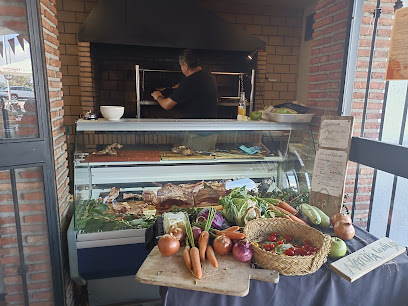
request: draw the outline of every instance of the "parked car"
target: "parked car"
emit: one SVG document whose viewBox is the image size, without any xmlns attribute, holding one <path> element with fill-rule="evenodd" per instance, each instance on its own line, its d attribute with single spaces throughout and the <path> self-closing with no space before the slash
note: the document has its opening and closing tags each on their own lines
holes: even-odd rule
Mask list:
<svg viewBox="0 0 408 306">
<path fill-rule="evenodd" d="M 14 100 L 32 98 L 34 98 L 34 91 L 32 88 L 25 86 L 10 86 L 11 95 L 11 99 Z M 0 97 L 5 98 L 3 99 L 8 99 L 8 88 L 3 86 L 0 90 Z"/>
</svg>

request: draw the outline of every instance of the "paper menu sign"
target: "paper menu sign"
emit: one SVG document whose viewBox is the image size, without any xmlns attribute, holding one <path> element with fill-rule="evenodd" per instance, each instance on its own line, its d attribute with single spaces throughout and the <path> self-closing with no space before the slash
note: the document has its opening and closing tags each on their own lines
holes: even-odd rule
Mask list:
<svg viewBox="0 0 408 306">
<path fill-rule="evenodd" d="M 344 188 L 350 144 L 354 118 L 350 116 L 323 116 L 321 120 L 318 142 L 318 146 L 314 163 L 314 168 L 312 177 L 310 197 L 309 200 L 310 204 L 319 208 L 328 215 L 331 216 L 341 211 L 343 203 Z"/>
<path fill-rule="evenodd" d="M 345 174 L 347 162 L 347 152 L 331 150 L 319 149 L 316 154 L 313 172 L 312 180 L 311 189 L 315 191 L 319 191 L 328 193 L 331 196 L 337 197 L 342 196 L 344 185 Z"/>
<path fill-rule="evenodd" d="M 386 75 L 385 80 L 408 80 L 408 54 L 407 50 L 408 42 L 408 7 L 406 8 L 401 8 L 395 11 L 395 16 L 392 31 L 389 51 L 388 56 Z"/>
<path fill-rule="evenodd" d="M 351 120 L 322 120 L 321 126 L 319 134 L 319 147 L 332 148 L 337 149 L 341 149 L 346 150 L 348 147 L 350 139 Z"/>
</svg>

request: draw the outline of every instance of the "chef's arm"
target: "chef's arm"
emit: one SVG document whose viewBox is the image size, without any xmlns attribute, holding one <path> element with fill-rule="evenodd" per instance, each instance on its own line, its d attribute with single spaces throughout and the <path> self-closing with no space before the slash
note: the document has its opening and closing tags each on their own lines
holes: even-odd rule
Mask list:
<svg viewBox="0 0 408 306">
<path fill-rule="evenodd" d="M 177 103 L 170 98 L 168 96 L 167 98 L 163 96 L 162 95 L 160 91 L 154 91 L 151 95 L 160 105 L 163 109 L 167 110 L 171 110 Z"/>
</svg>

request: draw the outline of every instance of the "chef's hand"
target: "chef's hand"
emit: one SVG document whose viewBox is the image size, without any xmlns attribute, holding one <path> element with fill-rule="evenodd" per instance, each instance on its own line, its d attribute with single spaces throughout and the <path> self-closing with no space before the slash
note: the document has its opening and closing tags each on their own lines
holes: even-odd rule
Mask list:
<svg viewBox="0 0 408 306">
<path fill-rule="evenodd" d="M 157 97 L 163 96 L 161 92 L 159 91 L 155 91 L 150 95 L 156 100 L 159 98 Z"/>
</svg>

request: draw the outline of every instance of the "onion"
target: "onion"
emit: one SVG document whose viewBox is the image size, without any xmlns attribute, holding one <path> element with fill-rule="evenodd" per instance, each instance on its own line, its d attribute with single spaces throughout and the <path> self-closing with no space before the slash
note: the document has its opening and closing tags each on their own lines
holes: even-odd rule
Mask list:
<svg viewBox="0 0 408 306">
<path fill-rule="evenodd" d="M 214 240 L 213 244 L 213 248 L 215 252 L 221 255 L 225 255 L 231 252 L 232 248 L 232 243 L 231 239 L 224 234 L 220 234 L 222 235 L 218 235 Z"/>
<path fill-rule="evenodd" d="M 247 262 L 251 260 L 253 253 L 251 246 L 251 245 L 248 240 L 243 239 L 239 241 L 234 245 L 233 250 L 233 254 L 234 258 L 241 262 Z"/>
<path fill-rule="evenodd" d="M 334 226 L 334 231 L 337 236 L 338 237 L 344 240 L 349 240 L 353 238 L 355 234 L 355 230 L 354 227 L 351 222 L 344 220 L 340 219 L 342 220 L 337 221 Z"/>
<path fill-rule="evenodd" d="M 171 226 L 169 232 L 171 234 L 177 238 L 180 242 L 183 242 L 185 238 L 185 233 L 183 229 L 173 226 Z"/>
<path fill-rule="evenodd" d="M 170 256 L 174 254 L 179 250 L 180 244 L 179 240 L 173 235 L 171 234 L 165 234 L 159 239 L 158 244 L 159 251 L 160 251 L 162 255 L 166 256 Z"/>
<path fill-rule="evenodd" d="M 202 229 L 196 226 L 193 226 L 192 228 L 193 236 L 195 244 L 197 244 L 199 237 L 202 231 Z"/>
<path fill-rule="evenodd" d="M 351 223 L 352 222 L 351 217 L 347 214 L 337 213 L 330 218 L 331 223 L 333 226 L 335 225 L 337 221 L 343 220 Z"/>
</svg>

